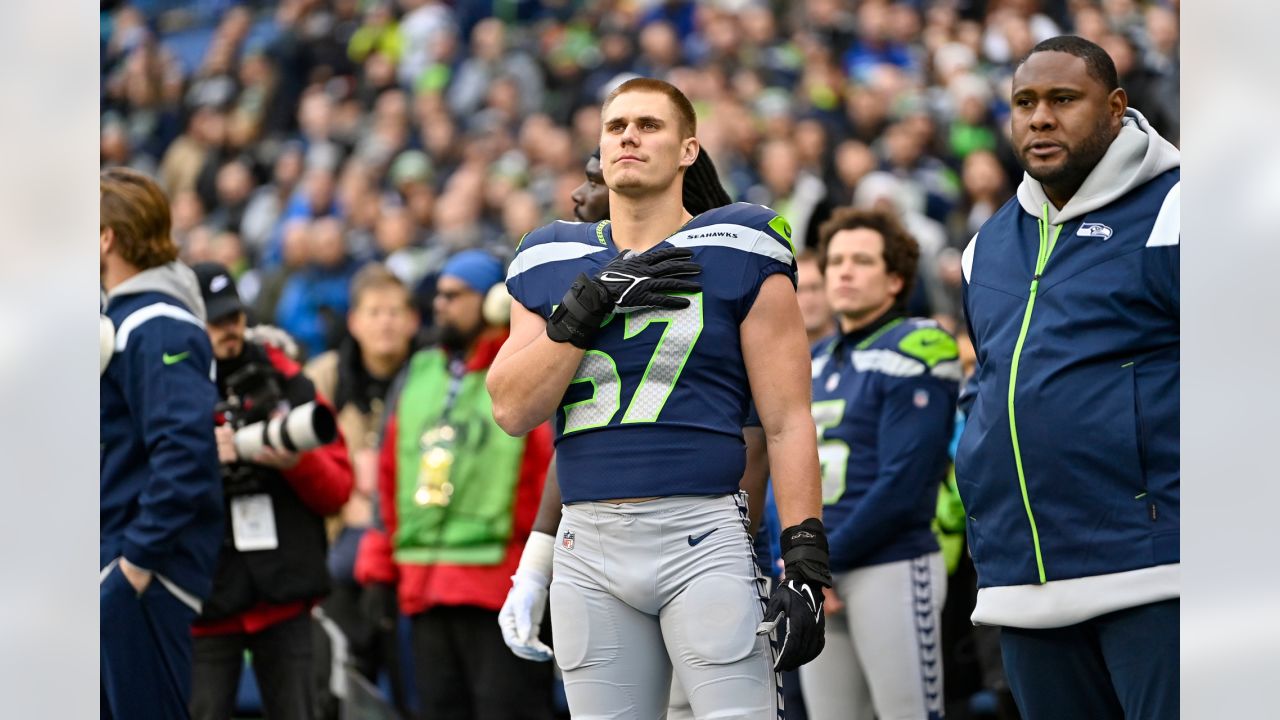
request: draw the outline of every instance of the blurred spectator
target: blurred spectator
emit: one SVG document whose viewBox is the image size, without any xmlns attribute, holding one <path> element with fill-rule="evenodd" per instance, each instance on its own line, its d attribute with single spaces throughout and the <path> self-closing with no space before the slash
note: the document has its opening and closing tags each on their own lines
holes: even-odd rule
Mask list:
<svg viewBox="0 0 1280 720">
<path fill-rule="evenodd" d="M 216 176 L 216 202 L 212 204 L 213 210 L 206 219 L 206 223 L 216 230 L 228 230 L 239 234 L 254 184 L 251 165 L 247 160 L 240 158 L 233 158 L 218 168 Z"/>
<path fill-rule="evenodd" d="M 443 62 L 447 62 L 451 37 L 457 33 L 456 21 L 452 9 L 445 3 L 438 0 L 400 0 L 399 4 L 404 13 L 399 25 L 402 41 L 402 56 L 398 72 L 401 86 L 412 87 L 420 82 L 432 83 L 432 79 L 423 75 Z"/>
<path fill-rule="evenodd" d="M 458 116 L 466 117 L 481 108 L 493 82 L 502 77 L 511 78 L 520 95 L 519 104 L 521 117 L 542 107 L 544 89 L 543 78 L 536 62 L 523 52 L 509 48 L 506 31 L 501 21 L 494 18 L 488 18 L 476 24 L 471 33 L 470 57 L 461 63 L 453 79 L 448 95 L 449 107 Z"/>
<path fill-rule="evenodd" d="M 174 239 L 182 250 L 186 250 L 188 243 L 188 235 L 205 221 L 205 208 L 199 198 L 194 191 L 185 191 L 174 195 L 171 205 L 172 221 L 171 229 Z"/>
<path fill-rule="evenodd" d="M 159 175 L 161 184 L 170 195 L 196 190 L 197 181 L 208 159 L 224 141 L 226 130 L 226 119 L 223 113 L 211 107 L 200 107 L 191 115 L 186 131 L 169 146 L 161 161 Z"/>
<path fill-rule="evenodd" d="M 747 192 L 747 200 L 756 204 L 767 205 L 786 218 L 791 224 L 793 237 L 802 242 L 804 247 L 816 247 L 817 228 L 831 212 L 826 186 L 818 176 L 800 168 L 795 145 L 791 141 L 779 139 L 765 143 L 761 151 L 761 182 Z"/>
<path fill-rule="evenodd" d="M 265 53 L 256 50 L 246 54 L 241 61 L 238 79 L 241 89 L 233 104 L 231 112 L 230 129 L 232 144 L 243 150 L 250 149 L 263 135 L 278 83 L 278 75 L 273 62 Z"/>
<path fill-rule="evenodd" d="M 925 198 L 924 214 L 937 221 L 945 220 L 957 198 L 958 192 L 958 183 L 954 173 L 946 164 L 929 153 L 929 145 L 932 138 L 932 124 L 926 115 L 917 115 L 910 119 L 896 123 L 887 129 L 883 138 L 883 169 L 915 187 Z"/>
<path fill-rule="evenodd" d="M 667 74 L 681 63 L 680 43 L 675 30 L 669 22 L 658 20 L 645 25 L 639 36 L 639 56 L 631 70 L 634 74 L 661 79 L 666 79 Z M 606 94 L 619 82 L 616 77 L 605 89 Z"/>
<path fill-rule="evenodd" d="M 210 260 L 226 267 L 233 277 L 240 277 L 248 268 L 248 261 L 243 251 L 243 245 L 239 235 L 231 230 L 225 230 L 216 233 L 212 236 L 208 254 Z"/>
<path fill-rule="evenodd" d="M 350 306 L 347 322 L 348 334 L 336 349 L 321 354 L 308 363 L 304 370 L 321 395 L 332 398 L 339 425 L 347 444 L 355 480 L 354 490 L 338 516 L 329 523 L 330 550 L 329 569 L 334 587 L 323 605 L 324 612 L 339 625 L 349 644 L 348 648 L 356 668 L 372 683 L 377 683 L 380 670 L 387 672 L 392 681 L 397 708 L 406 706 L 400 681 L 397 637 L 392 629 L 371 625 L 363 608 L 395 599 L 366 592 L 354 579 L 354 567 L 359 539 L 372 524 L 377 487 L 378 453 L 388 391 L 411 352 L 419 323 L 406 287 L 384 267 L 376 263 L 365 266 L 352 280 Z"/>
<path fill-rule="evenodd" d="M 396 586 L 401 611 L 412 618 L 415 678 L 423 718 L 482 717 L 551 718 L 552 666 L 515 657 L 505 646 L 496 620 L 534 519 L 551 452 L 549 425 L 544 424 L 524 437 L 512 438 L 495 424 L 484 382 L 488 367 L 507 335 L 506 329 L 487 327 L 480 308 L 486 293 L 503 279 L 502 264 L 480 250 L 456 254 L 442 271 L 434 306 L 442 342 L 413 356 L 385 429 L 379 476 L 380 509 L 384 530 L 365 533 L 355 571 L 360 582 Z"/>
<path fill-rule="evenodd" d="M 516 247 L 527 233 L 544 224 L 542 212 L 535 198 L 527 192 L 516 192 L 509 196 L 502 209 L 502 226 L 503 230 L 502 249 L 507 256 L 513 256 Z"/>
<path fill-rule="evenodd" d="M 356 267 L 346 251 L 342 221 L 327 216 L 311 224 L 308 235 L 309 264 L 285 281 L 274 315 L 277 325 L 294 337 L 307 355 L 315 355 L 335 346 L 343 330 L 343 320 L 348 310 L 348 287 Z"/>
<path fill-rule="evenodd" d="M 275 319 L 276 309 L 287 281 L 309 263 L 311 256 L 310 243 L 308 237 L 310 221 L 298 219 L 285 224 L 282 234 L 282 264 L 274 268 L 258 267 L 261 279 L 258 293 L 253 302 L 253 313 L 256 318 Z"/>
<path fill-rule="evenodd" d="M 923 215 L 924 199 L 918 188 L 888 173 L 874 172 L 863 178 L 855 194 L 853 206 L 862 209 L 877 209 L 886 210 L 896 215 L 919 246 L 919 262 L 916 282 L 919 291 L 913 297 L 909 291 L 908 311 L 916 315 L 935 317 L 942 316 L 943 324 L 952 328 L 957 310 L 950 293 L 942 286 L 937 264 L 938 255 L 947 243 L 946 229 L 942 224 Z"/>
<path fill-rule="evenodd" d="M 240 230 L 252 257 L 261 258 L 287 202 L 301 178 L 303 170 L 303 153 L 301 144 L 294 143 L 282 146 L 273 163 L 270 181 L 258 187 L 252 193 L 242 216 Z"/>
<path fill-rule="evenodd" d="M 339 207 L 336 200 L 336 179 L 332 168 L 324 166 L 308 168 L 301 181 L 289 199 L 277 223 L 277 228 L 264 251 L 261 261 L 264 266 L 273 267 L 281 261 L 283 229 L 290 221 L 301 219 L 310 220 L 339 215 Z"/>
<path fill-rule="evenodd" d="M 833 193 L 832 201 L 836 206 L 852 204 L 856 188 L 864 177 L 877 169 L 878 162 L 874 154 L 867 145 L 857 140 L 844 140 L 835 149 L 835 180 L 831 187 Z"/>
<path fill-rule="evenodd" d="M 390 0 L 375 0 L 364 4 L 365 9 L 362 23 L 349 39 L 348 54 L 353 62 L 360 64 L 375 53 L 384 54 L 388 60 L 398 61 L 403 51 L 403 39 L 393 12 Z"/>
<path fill-rule="evenodd" d="M 386 266 L 407 288 L 414 289 L 428 275 L 437 271 L 443 265 L 445 251 L 438 248 L 424 248 L 413 217 L 404 208 L 397 206 L 385 206 L 382 210 L 376 229 L 375 238 L 378 255 Z"/>
<path fill-rule="evenodd" d="M 836 327 L 835 318 L 827 299 L 823 276 L 815 251 L 805 249 L 796 256 L 797 282 L 796 293 L 808 340 L 811 346 L 834 332 Z"/>
<path fill-rule="evenodd" d="M 632 35 L 617 26 L 612 26 L 603 29 L 598 42 L 599 59 L 580 84 L 578 102 L 585 105 L 599 105 L 607 91 L 604 88 L 620 75 L 630 71 L 635 49 Z"/>
<path fill-rule="evenodd" d="M 958 74 L 951 79 L 946 88 L 949 102 L 954 112 L 947 134 L 947 149 L 953 157 L 963 160 L 972 152 L 985 150 L 990 151 L 997 148 L 998 138 L 991 115 L 991 107 L 993 103 L 993 93 L 988 82 L 980 76 L 973 74 Z"/>
<path fill-rule="evenodd" d="M 180 259 L 187 264 L 193 264 L 210 260 L 212 255 L 213 231 L 206 225 L 201 224 L 196 226 L 186 233 L 182 242 Z"/>
<path fill-rule="evenodd" d="M 1012 192 L 1003 168 L 993 153 L 986 151 L 976 151 L 965 157 L 962 169 L 963 198 L 952 221 L 951 242 L 952 246 L 960 246 L 968 241 L 978 230 L 1008 199 Z"/>
<path fill-rule="evenodd" d="M 1177 146 L 1179 139 L 1179 87 L 1180 67 L 1178 14 L 1168 6 L 1153 4 L 1146 8 L 1146 24 L 1145 31 L 1146 45 L 1143 64 L 1156 75 L 1151 92 L 1152 99 L 1158 107 L 1153 107 L 1151 112 L 1160 116 L 1168 125 L 1161 129 L 1165 137 Z M 1139 107 L 1145 112 L 1146 108 Z"/>
<path fill-rule="evenodd" d="M 866 82 L 874 68 L 884 65 L 893 65 L 913 72 L 918 71 L 913 54 L 908 46 L 894 39 L 890 25 L 893 6 L 886 0 L 863 0 L 857 7 L 857 37 L 852 47 L 846 51 L 842 60 L 845 72 L 853 79 Z"/>
<path fill-rule="evenodd" d="M 994 0 L 987 4 L 987 15 L 982 43 L 984 55 L 992 62 L 1004 65 L 1017 62 L 1026 56 L 1035 44 L 1050 37 L 1062 34 L 1061 30 L 1053 20 L 1039 11 L 1039 0 Z"/>
</svg>

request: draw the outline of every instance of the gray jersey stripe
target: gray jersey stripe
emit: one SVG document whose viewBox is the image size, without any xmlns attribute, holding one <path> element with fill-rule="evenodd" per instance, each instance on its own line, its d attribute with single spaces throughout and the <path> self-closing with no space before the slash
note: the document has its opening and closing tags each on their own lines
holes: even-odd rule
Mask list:
<svg viewBox="0 0 1280 720">
<path fill-rule="evenodd" d="M 531 247 L 519 253 L 513 261 L 505 278 L 509 281 L 520 274 L 534 268 L 549 263 L 577 259 L 608 249 L 604 246 L 599 247 L 575 242 L 552 242 Z"/>
</svg>

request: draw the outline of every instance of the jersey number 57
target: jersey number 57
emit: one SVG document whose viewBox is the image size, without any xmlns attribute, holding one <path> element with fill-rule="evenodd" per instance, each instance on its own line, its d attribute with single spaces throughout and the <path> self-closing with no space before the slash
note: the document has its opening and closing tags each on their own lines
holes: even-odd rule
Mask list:
<svg viewBox="0 0 1280 720">
<path fill-rule="evenodd" d="M 657 420 L 701 334 L 703 326 L 703 294 L 686 294 L 690 301 L 689 307 L 677 310 L 653 308 L 620 315 L 624 322 L 624 340 L 632 339 L 653 323 L 661 323 L 665 326 L 646 368 L 621 420 L 623 424 L 653 422 Z M 621 408 L 621 379 L 614 358 L 601 350 L 587 350 L 569 387 L 579 383 L 591 383 L 592 389 L 591 398 L 564 405 L 565 420 L 563 434 L 601 427 L 610 423 Z"/>
</svg>

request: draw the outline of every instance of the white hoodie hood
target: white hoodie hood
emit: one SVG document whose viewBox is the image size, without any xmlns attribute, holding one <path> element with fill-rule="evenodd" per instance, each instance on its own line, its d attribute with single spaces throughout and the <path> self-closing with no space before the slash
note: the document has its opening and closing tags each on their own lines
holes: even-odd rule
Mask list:
<svg viewBox="0 0 1280 720">
<path fill-rule="evenodd" d="M 198 280 L 193 270 L 179 261 L 174 261 L 167 264 L 144 270 L 118 285 L 107 294 L 107 298 L 153 291 L 160 292 L 171 296 L 183 302 L 194 316 L 202 322 L 206 322 L 206 311 Z"/>
<path fill-rule="evenodd" d="M 1040 182 L 1025 173 L 1017 191 L 1018 202 L 1026 212 L 1038 218 L 1042 216 L 1044 206 L 1048 203 L 1049 223 L 1059 225 L 1111 203 L 1136 187 L 1169 170 L 1180 166 L 1180 151 L 1157 133 L 1140 112 L 1133 108 L 1127 108 L 1123 117 L 1121 130 L 1104 155 L 1073 196 L 1063 208 L 1057 209 L 1048 199 Z"/>
</svg>

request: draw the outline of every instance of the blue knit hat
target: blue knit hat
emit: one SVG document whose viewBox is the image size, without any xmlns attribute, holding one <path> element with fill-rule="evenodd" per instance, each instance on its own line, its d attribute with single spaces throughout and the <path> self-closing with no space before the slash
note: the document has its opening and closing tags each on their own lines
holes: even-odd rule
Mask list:
<svg viewBox="0 0 1280 720">
<path fill-rule="evenodd" d="M 474 249 L 459 252 L 448 259 L 440 273 L 441 277 L 450 276 L 461 280 L 474 290 L 483 296 L 494 285 L 502 281 L 504 277 L 502 264 L 496 257 L 482 250 Z"/>
</svg>

